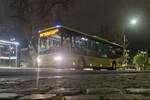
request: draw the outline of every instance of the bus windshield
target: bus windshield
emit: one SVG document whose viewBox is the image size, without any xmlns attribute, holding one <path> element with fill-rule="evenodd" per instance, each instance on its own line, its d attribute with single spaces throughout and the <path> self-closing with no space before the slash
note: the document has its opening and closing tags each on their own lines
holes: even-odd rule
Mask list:
<svg viewBox="0 0 150 100">
<path fill-rule="evenodd" d="M 49 37 L 40 38 L 39 43 L 39 54 L 46 54 L 58 52 L 68 52 L 70 47 L 71 47 L 71 45 L 70 40 L 68 36 L 64 36 L 62 37 L 59 33 L 54 35 L 53 35 Z"/>
</svg>

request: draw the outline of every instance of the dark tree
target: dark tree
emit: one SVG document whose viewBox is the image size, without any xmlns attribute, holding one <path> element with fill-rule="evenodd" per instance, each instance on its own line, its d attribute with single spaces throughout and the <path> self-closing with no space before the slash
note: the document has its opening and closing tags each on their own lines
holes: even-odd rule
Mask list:
<svg viewBox="0 0 150 100">
<path fill-rule="evenodd" d="M 44 28 L 50 26 L 54 24 L 53 21 L 55 18 L 52 17 L 57 17 L 58 20 L 58 17 L 61 21 L 61 19 L 58 15 L 56 10 L 55 12 L 56 7 L 60 7 L 64 13 L 65 12 L 68 11 L 71 6 L 72 2 L 72 0 L 13 0 L 10 5 L 10 6 L 13 10 L 14 11 L 12 16 L 11 16 L 18 24 L 18 29 L 20 30 L 21 34 L 21 36 L 25 39 L 23 40 L 27 42 L 25 42 L 28 46 L 29 42 L 31 46 L 32 45 L 34 50 L 37 52 L 37 39 L 38 33 L 37 33 L 39 29 Z"/>
<path fill-rule="evenodd" d="M 67 12 L 71 6 L 72 2 L 72 0 L 12 0 L 10 6 L 13 11 L 11 17 L 12 18 L 13 18 L 16 24 L 17 28 L 16 28 L 20 34 L 18 34 L 22 40 L 24 47 L 28 47 L 29 55 L 28 59 L 33 59 L 28 61 L 30 62 L 27 63 L 33 64 L 35 59 L 37 55 L 37 51 L 38 35 L 38 30 L 42 29 L 46 27 L 49 27 L 56 24 L 56 22 L 55 24 L 56 19 L 62 20 L 64 16 L 63 17 L 59 15 L 60 12 L 67 13 Z"/>
<path fill-rule="evenodd" d="M 117 43 L 121 45 L 123 45 L 123 32 L 121 29 L 120 30 L 118 26 L 117 28 L 112 26 L 111 28 L 110 26 L 101 24 L 102 25 L 98 25 L 98 35 L 103 38 L 113 42 Z"/>
</svg>

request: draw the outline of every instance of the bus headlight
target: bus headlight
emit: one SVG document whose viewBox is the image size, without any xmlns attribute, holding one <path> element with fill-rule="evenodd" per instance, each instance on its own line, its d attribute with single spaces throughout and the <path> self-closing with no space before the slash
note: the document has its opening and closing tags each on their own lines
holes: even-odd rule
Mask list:
<svg viewBox="0 0 150 100">
<path fill-rule="evenodd" d="M 53 60 L 58 61 L 62 61 L 62 57 L 61 56 L 57 56 L 53 58 L 55 59 Z"/>
</svg>

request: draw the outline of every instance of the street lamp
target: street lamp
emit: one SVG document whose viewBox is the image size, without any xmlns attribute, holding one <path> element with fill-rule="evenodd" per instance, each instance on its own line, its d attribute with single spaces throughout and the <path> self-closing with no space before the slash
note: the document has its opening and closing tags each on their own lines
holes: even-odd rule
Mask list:
<svg viewBox="0 0 150 100">
<path fill-rule="evenodd" d="M 123 28 L 124 40 L 124 49 L 125 51 L 126 41 L 126 36 L 124 26 Z M 137 24 L 137 20 L 135 19 L 133 19 L 129 22 L 133 25 Z"/>
<path fill-rule="evenodd" d="M 124 37 L 123 42 L 123 55 L 125 58 L 126 48 L 126 38 L 125 29 L 124 28 L 126 27 L 123 27 L 123 33 Z M 133 25 L 137 24 L 137 20 L 135 19 L 133 19 L 129 22 Z M 126 64 L 127 64 L 127 63 L 126 62 Z"/>
<path fill-rule="evenodd" d="M 134 25 L 138 22 L 137 21 L 136 19 L 132 19 L 131 22 L 132 25 Z"/>
</svg>

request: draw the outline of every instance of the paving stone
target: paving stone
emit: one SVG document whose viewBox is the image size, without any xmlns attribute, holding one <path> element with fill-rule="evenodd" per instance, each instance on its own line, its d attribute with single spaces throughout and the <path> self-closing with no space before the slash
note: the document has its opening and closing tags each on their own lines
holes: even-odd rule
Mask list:
<svg viewBox="0 0 150 100">
<path fill-rule="evenodd" d="M 20 98 L 17 100 L 47 100 L 51 99 L 57 95 L 55 94 L 31 94 L 33 95 L 28 95 Z"/>
<path fill-rule="evenodd" d="M 120 89 L 112 88 L 90 88 L 86 90 L 86 93 L 89 94 L 113 94 L 117 93 L 120 94 L 121 92 L 121 90 Z"/>
<path fill-rule="evenodd" d="M 19 95 L 15 93 L 0 93 L 0 100 L 15 100 Z"/>
<path fill-rule="evenodd" d="M 110 95 L 106 94 L 108 95 L 84 95 L 70 96 L 65 96 L 65 99 L 68 100 L 150 100 L 150 98 L 145 96 L 129 94 L 121 95 L 115 95 L 117 94 Z"/>
<path fill-rule="evenodd" d="M 128 93 L 139 94 L 150 94 L 150 89 L 138 88 L 130 88 L 126 89 L 127 94 Z"/>
<path fill-rule="evenodd" d="M 114 95 L 110 96 L 102 95 L 80 95 L 76 96 L 66 96 L 65 98 L 68 100 L 121 100 L 124 98 L 120 96 L 122 95 Z"/>
<path fill-rule="evenodd" d="M 16 92 L 27 95 L 31 94 L 35 94 L 40 93 L 40 90 L 37 88 L 30 88 L 26 89 L 21 89 Z"/>
<path fill-rule="evenodd" d="M 124 94 L 123 97 L 124 100 L 150 100 L 150 97 L 141 95 L 128 94 Z"/>
<path fill-rule="evenodd" d="M 12 89 L 0 89 L 0 93 L 14 93 L 14 90 Z"/>
<path fill-rule="evenodd" d="M 10 82 L 5 82 L 5 84 L 18 84 L 18 82 L 12 81 L 8 81 Z"/>
<path fill-rule="evenodd" d="M 59 89 L 52 90 L 47 93 L 57 94 L 70 95 L 74 95 L 81 94 L 81 93 L 80 89 L 68 88 L 57 88 Z"/>
<path fill-rule="evenodd" d="M 100 98 L 103 98 L 103 96 L 102 97 L 100 95 L 77 95 L 77 96 L 65 96 L 65 98 L 66 100 L 101 100 Z M 103 100 L 103 99 L 102 100 Z"/>
<path fill-rule="evenodd" d="M 150 100 L 150 97 L 137 94 L 124 94 L 120 95 L 116 94 L 107 94 L 106 96 L 105 94 L 105 99 L 108 100 Z"/>
<path fill-rule="evenodd" d="M 23 94 L 28 95 L 32 93 L 33 94 L 41 93 L 45 93 L 50 90 L 49 88 L 45 89 L 46 88 L 41 89 L 43 88 L 40 89 L 36 88 L 28 88 L 30 89 L 26 89 L 18 90 L 17 92 L 22 94 L 23 92 Z"/>
</svg>

